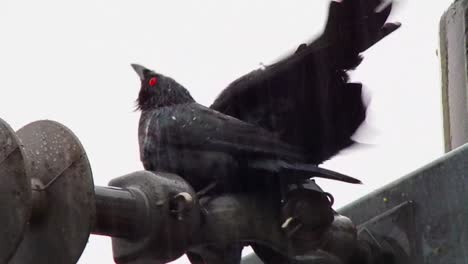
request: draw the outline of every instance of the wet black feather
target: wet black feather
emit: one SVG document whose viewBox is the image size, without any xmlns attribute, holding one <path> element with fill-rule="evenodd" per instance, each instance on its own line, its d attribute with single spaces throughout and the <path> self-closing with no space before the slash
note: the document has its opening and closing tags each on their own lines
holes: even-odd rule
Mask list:
<svg viewBox="0 0 468 264">
<path fill-rule="evenodd" d="M 318 164 L 330 158 L 338 152 L 354 143 L 351 137 L 366 118 L 366 106 L 362 97 L 362 84 L 349 82 L 348 71 L 356 68 L 363 59 L 360 53 L 367 49 L 398 27 L 398 24 L 384 24 L 391 10 L 391 4 L 378 13 L 374 11 L 382 0 L 345 0 L 341 2 L 331 1 L 328 20 L 323 34 L 309 45 L 301 43 L 296 52 L 278 62 L 264 68 L 255 70 L 232 82 L 216 99 L 211 108 L 264 128 L 276 134 L 283 141 L 306 149 L 309 162 Z M 393 29 L 387 32 L 387 28 Z"/>
</svg>

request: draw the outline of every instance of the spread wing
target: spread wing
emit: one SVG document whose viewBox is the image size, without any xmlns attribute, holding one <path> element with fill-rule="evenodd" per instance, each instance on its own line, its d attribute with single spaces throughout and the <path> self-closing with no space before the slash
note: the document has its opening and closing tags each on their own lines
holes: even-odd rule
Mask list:
<svg viewBox="0 0 468 264">
<path fill-rule="evenodd" d="M 391 3 L 383 7 L 383 0 L 343 0 L 340 2 L 334 1 L 330 4 L 328 20 L 323 34 L 309 45 L 302 44 L 295 53 L 263 69 L 255 70 L 233 82 L 220 95 L 210 107 L 223 113 L 260 126 L 279 135 L 282 141 L 308 149 L 308 162 L 320 163 L 354 142 L 350 138 L 365 119 L 366 107 L 361 97 L 362 85 L 358 83 L 349 83 L 347 70 L 353 69 L 359 65 L 362 59 L 359 54 L 364 51 L 398 28 L 400 24 L 386 23 L 392 7 Z"/>
</svg>

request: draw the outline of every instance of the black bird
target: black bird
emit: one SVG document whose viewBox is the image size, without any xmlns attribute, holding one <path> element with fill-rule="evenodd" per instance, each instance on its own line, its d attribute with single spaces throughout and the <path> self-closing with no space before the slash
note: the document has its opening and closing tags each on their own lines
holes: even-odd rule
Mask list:
<svg viewBox="0 0 468 264">
<path fill-rule="evenodd" d="M 139 65 L 131 64 L 141 78 L 141 87 L 137 101 L 137 108 L 142 111 L 139 126 L 139 142 L 141 159 L 146 170 L 173 172 L 185 178 L 198 192 L 212 183 L 216 183 L 218 189 L 229 192 L 244 191 L 260 191 L 262 187 L 271 188 L 270 186 L 262 186 L 264 182 L 271 182 L 270 178 L 280 174 L 287 183 L 299 183 L 312 177 L 323 177 L 353 183 L 360 183 L 359 180 L 331 171 L 319 168 L 313 164 L 303 163 L 308 159 L 301 149 L 282 142 L 272 133 L 255 125 L 247 123 L 196 103 L 187 90 L 181 85 L 171 78 L 147 69 Z"/>
<path fill-rule="evenodd" d="M 328 19 L 323 33 L 310 44 L 301 44 L 293 54 L 272 65 L 252 72 L 236 80 L 223 91 L 210 108 L 263 128 L 276 135 L 275 139 L 283 143 L 289 143 L 288 149 L 293 145 L 301 148 L 301 160 L 319 164 L 353 143 L 351 136 L 365 119 L 366 107 L 362 99 L 362 84 L 349 82 L 347 72 L 357 67 L 362 60 L 361 53 L 397 29 L 400 25 L 396 23 L 386 23 L 392 7 L 391 1 L 377 0 L 343 0 L 330 2 Z M 265 263 L 289 263 L 288 259 L 264 246 L 252 245 L 255 251 Z M 226 255 L 238 255 L 230 263 L 238 262 L 240 247 L 234 245 L 234 249 L 220 248 L 217 254 L 221 260 Z M 141 152 L 142 160 L 146 168 L 152 168 L 155 161 L 148 160 L 148 153 Z M 201 189 L 213 179 L 197 179 Z M 192 263 L 203 263 L 198 256 L 190 254 Z M 225 155 L 219 155 L 221 163 L 229 164 Z M 218 144 L 218 147 L 235 147 L 235 145 Z M 188 101 L 193 100 L 185 91 L 184 96 Z M 140 128 L 140 142 L 143 134 L 145 130 Z M 155 78 L 151 83 L 157 83 L 159 79 Z M 143 119 L 151 119 L 147 113 Z M 138 105 L 143 111 L 143 103 Z M 214 168 L 222 164 L 213 164 Z M 385 6 L 384 2 L 391 3 Z"/>
<path fill-rule="evenodd" d="M 325 226 L 333 220 L 333 214 L 327 196 L 322 194 L 320 188 L 308 180 L 312 177 L 323 177 L 353 183 L 360 183 L 358 179 L 320 168 L 313 164 L 303 163 L 307 159 L 302 149 L 282 142 L 272 133 L 255 125 L 247 123 L 196 103 L 184 87 L 171 78 L 147 69 L 141 65 L 131 64 L 141 78 L 141 87 L 137 101 L 137 108 L 142 111 L 139 124 L 139 142 L 141 159 L 145 169 L 153 171 L 163 171 L 175 173 L 186 179 L 202 197 L 207 191 L 211 194 L 223 192 L 248 192 L 263 193 L 275 200 L 286 200 L 289 185 L 312 184 L 320 193 L 315 195 L 316 210 L 312 211 L 314 225 Z M 218 263 L 219 258 L 224 260 L 227 256 L 232 263 L 236 263 L 240 257 L 242 245 L 236 243 L 227 247 L 203 247 L 201 252 L 188 252 L 189 259 L 195 264 L 203 260 L 209 263 Z M 284 220 L 292 217 L 287 213 L 280 216 Z"/>
</svg>

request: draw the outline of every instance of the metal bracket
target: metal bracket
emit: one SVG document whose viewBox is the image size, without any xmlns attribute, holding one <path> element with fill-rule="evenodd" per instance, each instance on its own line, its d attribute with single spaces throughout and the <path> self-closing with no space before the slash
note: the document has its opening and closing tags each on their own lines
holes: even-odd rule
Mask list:
<svg viewBox="0 0 468 264">
<path fill-rule="evenodd" d="M 417 245 L 413 239 L 416 228 L 416 224 L 414 216 L 415 207 L 413 201 L 406 201 L 380 214 L 357 226 L 359 239 L 365 240 L 375 245 L 383 251 L 393 253 L 396 263 L 409 263 L 409 259 L 417 252 L 416 247 Z"/>
</svg>

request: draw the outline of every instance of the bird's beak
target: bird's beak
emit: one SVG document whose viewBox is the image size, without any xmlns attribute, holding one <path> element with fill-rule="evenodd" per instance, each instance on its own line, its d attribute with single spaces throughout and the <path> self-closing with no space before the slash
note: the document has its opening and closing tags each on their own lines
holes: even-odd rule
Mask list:
<svg viewBox="0 0 468 264">
<path fill-rule="evenodd" d="M 145 79 L 145 71 L 149 71 L 148 69 L 140 65 L 136 64 L 131 64 L 132 67 L 136 72 L 142 81 L 143 80 Z"/>
</svg>

